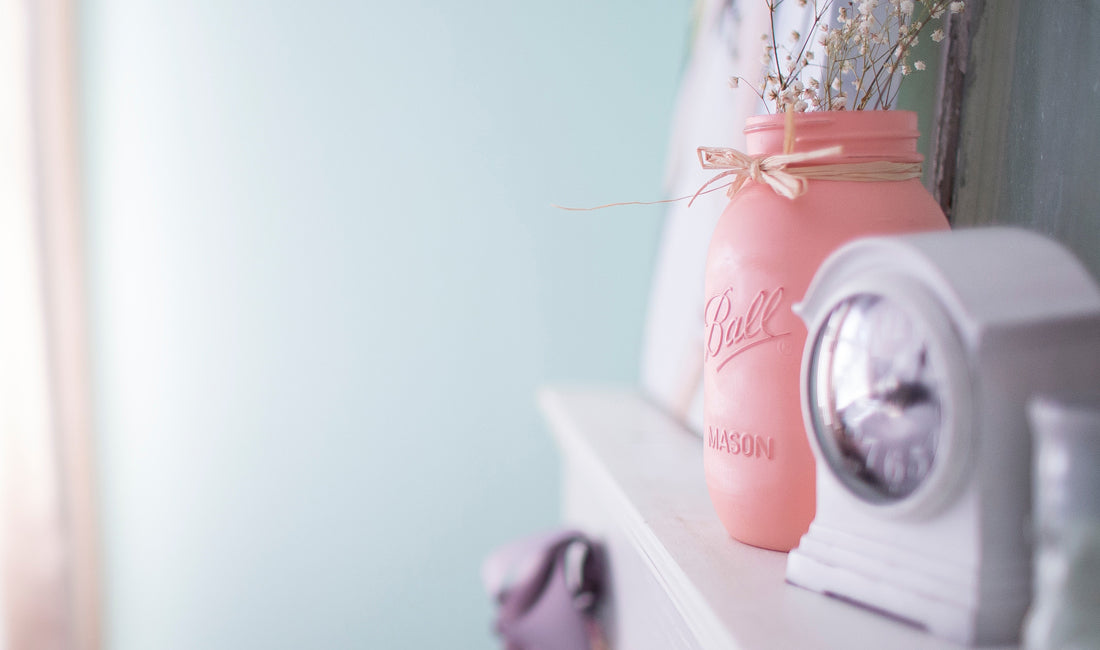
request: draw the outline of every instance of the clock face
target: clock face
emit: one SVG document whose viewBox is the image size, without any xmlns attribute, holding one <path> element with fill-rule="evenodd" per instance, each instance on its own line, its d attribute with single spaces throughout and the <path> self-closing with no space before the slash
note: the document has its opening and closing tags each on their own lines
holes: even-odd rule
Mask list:
<svg viewBox="0 0 1100 650">
<path fill-rule="evenodd" d="M 810 406 L 817 440 L 834 473 L 857 495 L 876 504 L 901 501 L 918 489 L 926 480 L 935 462 L 944 424 L 941 400 L 946 399 L 945 378 L 923 322 L 888 298 L 880 295 L 861 294 L 845 299 L 830 312 L 816 339 L 810 370 Z"/>
</svg>

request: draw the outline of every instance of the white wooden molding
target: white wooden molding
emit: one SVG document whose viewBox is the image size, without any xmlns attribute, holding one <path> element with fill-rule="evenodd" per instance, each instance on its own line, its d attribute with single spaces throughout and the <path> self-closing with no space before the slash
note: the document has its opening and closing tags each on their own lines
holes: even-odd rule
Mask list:
<svg viewBox="0 0 1100 650">
<path fill-rule="evenodd" d="M 702 443 L 699 437 L 630 388 L 582 389 L 547 388 L 540 392 L 539 402 L 561 451 L 563 461 L 564 519 L 603 542 L 610 556 L 611 590 L 601 615 L 612 646 L 631 650 L 685 648 L 767 648 L 924 649 L 961 647 L 929 635 L 916 628 L 862 608 L 785 583 L 786 554 L 749 547 L 729 538 L 712 510 L 703 479 Z"/>
</svg>

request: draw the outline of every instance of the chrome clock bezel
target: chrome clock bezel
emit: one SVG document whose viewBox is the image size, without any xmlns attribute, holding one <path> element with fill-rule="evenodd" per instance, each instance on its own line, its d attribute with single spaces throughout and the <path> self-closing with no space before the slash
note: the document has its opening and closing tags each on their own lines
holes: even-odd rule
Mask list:
<svg viewBox="0 0 1100 650">
<path fill-rule="evenodd" d="M 802 367 L 802 404 L 809 441 L 815 455 L 847 493 L 853 495 L 860 506 L 879 514 L 902 516 L 928 515 L 940 508 L 956 490 L 961 475 L 972 453 L 971 401 L 969 371 L 963 344 L 943 306 L 923 285 L 912 277 L 895 272 L 886 272 L 875 276 L 850 279 L 836 287 L 824 300 L 816 301 L 821 307 L 814 316 L 808 332 Z M 830 317 L 835 309 L 847 301 L 863 295 L 879 296 L 888 300 L 922 325 L 927 337 L 931 363 L 942 376 L 940 412 L 942 422 L 931 467 L 919 485 L 911 493 L 896 499 L 884 498 L 848 472 L 841 461 L 830 431 L 824 430 L 815 406 L 815 371 L 820 343 Z"/>
</svg>

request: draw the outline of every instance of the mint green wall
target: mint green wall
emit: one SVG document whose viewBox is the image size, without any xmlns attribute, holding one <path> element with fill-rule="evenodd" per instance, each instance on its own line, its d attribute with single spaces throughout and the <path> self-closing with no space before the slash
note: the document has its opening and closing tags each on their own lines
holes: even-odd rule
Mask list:
<svg viewBox="0 0 1100 650">
<path fill-rule="evenodd" d="M 566 0 L 555 2 L 352 2 L 84 0 L 81 4 L 81 74 L 94 358 L 109 646 L 121 650 L 190 648 L 490 648 L 490 607 L 477 582 L 480 559 L 493 545 L 555 523 L 558 484 L 556 452 L 533 405 L 533 390 L 544 381 L 634 381 L 644 307 L 661 211 L 655 207 L 566 214 L 548 206 L 658 198 L 672 101 L 688 30 L 688 1 Z"/>
</svg>

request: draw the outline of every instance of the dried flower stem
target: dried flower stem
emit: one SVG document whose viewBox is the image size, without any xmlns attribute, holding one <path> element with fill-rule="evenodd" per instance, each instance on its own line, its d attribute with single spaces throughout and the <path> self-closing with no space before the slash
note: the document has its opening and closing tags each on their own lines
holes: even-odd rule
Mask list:
<svg viewBox="0 0 1100 650">
<path fill-rule="evenodd" d="M 768 105 L 777 111 L 842 110 L 849 108 L 849 96 L 845 89 L 852 88 L 851 108 L 858 110 L 892 108 L 904 76 L 927 68 L 922 61 L 910 62 L 911 53 L 921 34 L 933 21 L 942 20 L 945 14 L 962 12 L 964 2 L 948 0 L 851 0 L 840 2 L 830 27 L 828 17 L 833 15 L 835 0 L 798 0 L 798 4 L 813 13 L 806 35 L 792 32 L 793 47 L 776 35 L 776 11 L 784 0 L 766 0 L 772 33 L 763 35 L 764 48 L 762 63 L 766 66 L 761 84 L 755 85 L 740 77 L 731 78 L 731 85 L 743 81 Z M 824 49 L 825 61 L 822 65 L 815 61 L 814 42 Z M 932 40 L 937 43 L 943 40 L 943 27 L 934 30 Z"/>
</svg>

